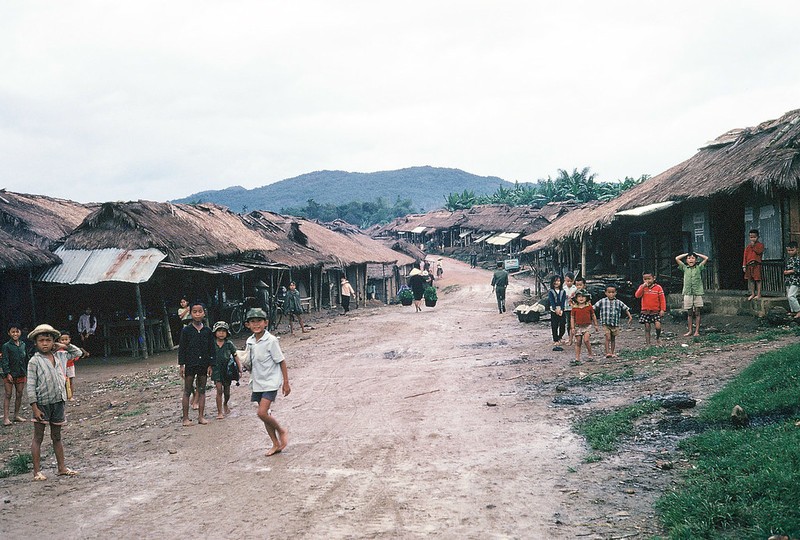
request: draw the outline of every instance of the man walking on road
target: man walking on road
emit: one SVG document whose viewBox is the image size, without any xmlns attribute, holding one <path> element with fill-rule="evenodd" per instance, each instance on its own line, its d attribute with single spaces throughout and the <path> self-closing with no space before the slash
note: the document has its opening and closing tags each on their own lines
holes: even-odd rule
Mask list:
<svg viewBox="0 0 800 540">
<path fill-rule="evenodd" d="M 505 295 L 508 282 L 508 272 L 503 267 L 503 261 L 497 261 L 497 269 L 494 273 L 491 284 L 495 292 L 499 313 L 503 314 L 506 310 L 505 303 Z"/>
</svg>

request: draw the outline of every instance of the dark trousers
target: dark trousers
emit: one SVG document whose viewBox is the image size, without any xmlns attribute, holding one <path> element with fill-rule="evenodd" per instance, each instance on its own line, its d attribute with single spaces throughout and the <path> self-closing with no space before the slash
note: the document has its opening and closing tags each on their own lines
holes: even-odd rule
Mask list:
<svg viewBox="0 0 800 540">
<path fill-rule="evenodd" d="M 342 295 L 342 306 L 345 313 L 349 311 L 350 300 L 350 296 L 346 295 Z"/>
<path fill-rule="evenodd" d="M 496 295 L 498 309 L 500 313 L 507 311 L 505 305 L 505 300 L 506 288 L 504 287 L 496 287 L 495 291 Z"/>
<path fill-rule="evenodd" d="M 556 313 L 551 311 L 551 328 L 554 342 L 562 341 L 561 340 L 565 333 L 565 315 L 559 315 Z"/>
</svg>

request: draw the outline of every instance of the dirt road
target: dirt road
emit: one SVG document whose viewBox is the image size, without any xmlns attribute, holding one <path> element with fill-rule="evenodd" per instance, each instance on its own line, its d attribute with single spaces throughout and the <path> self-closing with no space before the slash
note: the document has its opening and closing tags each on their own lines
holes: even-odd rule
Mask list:
<svg viewBox="0 0 800 540">
<path fill-rule="evenodd" d="M 439 304 L 418 314 L 411 307 L 389 306 L 354 310 L 350 316 L 312 317 L 312 333 L 280 337 L 287 359 L 293 393 L 274 404 L 273 413 L 289 429 L 290 443 L 284 453 L 265 458 L 268 440 L 245 385 L 233 388 L 233 413 L 223 421 L 214 420 L 213 390 L 208 392 L 209 425 L 180 426 L 180 388 L 174 354 L 157 356 L 146 363 L 88 361 L 78 368 L 80 403 L 69 406 L 65 441 L 68 465 L 80 471 L 79 478 L 57 478 L 49 444 L 43 461 L 47 482 L 32 482 L 30 473 L 2 480 L 1 538 L 59 537 L 64 538 L 150 537 L 391 538 L 564 538 L 568 537 L 609 538 L 617 534 L 657 532 L 651 506 L 659 485 L 665 485 L 671 478 L 652 472 L 651 454 L 662 448 L 662 440 L 596 463 L 583 463 L 588 450 L 570 428 L 579 408 L 553 406 L 556 382 L 571 380 L 588 367 L 572 365 L 573 352 L 552 352 L 547 324 L 520 324 L 512 313 L 497 314 L 489 284 L 491 273 L 452 260 L 439 284 Z M 31 426 L 16 425 L 0 432 L 2 458 L 29 450 Z M 660 371 L 641 384 L 658 389 L 689 386 L 700 393 L 712 391 L 714 386 Z M 594 404 L 614 403 L 635 383 L 630 381 L 597 389 Z M 509 289 L 510 306 L 529 284 L 513 279 Z M 623 347 L 641 339 L 638 328 L 622 336 Z M 700 355 L 694 361 L 697 370 L 709 369 Z"/>
</svg>

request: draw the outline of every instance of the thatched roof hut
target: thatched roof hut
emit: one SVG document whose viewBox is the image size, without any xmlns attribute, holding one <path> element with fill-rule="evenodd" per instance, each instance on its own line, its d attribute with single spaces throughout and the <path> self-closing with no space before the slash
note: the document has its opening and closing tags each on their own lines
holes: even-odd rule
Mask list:
<svg viewBox="0 0 800 540">
<path fill-rule="evenodd" d="M 541 245 L 553 244 L 570 238 L 579 239 L 597 229 L 605 227 L 615 220 L 617 213 L 659 203 L 677 203 L 692 199 L 700 199 L 722 194 L 731 194 L 746 186 L 757 192 L 790 191 L 800 189 L 800 109 L 788 112 L 778 119 L 764 122 L 755 127 L 731 130 L 703 146 L 694 156 L 633 188 L 598 208 L 589 207 L 573 212 L 526 239 Z"/>
<path fill-rule="evenodd" d="M 278 248 L 277 244 L 264 237 L 251 227 L 238 215 L 223 207 L 208 203 L 196 205 L 136 201 L 106 203 L 86 218 L 66 239 L 63 247 L 67 249 L 97 250 L 108 248 L 116 248 L 128 250 L 155 248 L 166 254 L 168 262 L 175 263 L 249 257 L 264 258 L 266 254 Z"/>
<path fill-rule="evenodd" d="M 84 205 L 70 200 L 54 198 L 41 195 L 24 194 L 11 192 L 1 189 L 0 194 L 0 228 L 17 240 L 47 250 L 53 249 L 56 243 L 80 224 L 83 220 L 96 206 L 92 205 Z"/>
<path fill-rule="evenodd" d="M 331 260 L 327 256 L 316 251 L 309 243 L 308 235 L 301 228 L 297 218 L 285 216 L 276 213 L 265 211 L 253 211 L 244 216 L 245 221 L 252 226 L 265 238 L 277 245 L 278 249 L 270 253 L 267 258 L 269 262 L 280 266 L 302 268 L 319 267 Z"/>
<path fill-rule="evenodd" d="M 25 242 L 21 242 L 0 228 L 0 271 L 10 271 L 47 266 L 60 263 L 60 259 L 56 255 L 49 251 Z"/>
</svg>

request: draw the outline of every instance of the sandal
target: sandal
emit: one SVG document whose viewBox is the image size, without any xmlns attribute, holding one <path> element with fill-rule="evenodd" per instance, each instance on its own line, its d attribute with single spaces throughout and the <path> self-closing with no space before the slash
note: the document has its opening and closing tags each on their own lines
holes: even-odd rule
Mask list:
<svg viewBox="0 0 800 540">
<path fill-rule="evenodd" d="M 64 471 L 61 472 L 57 472 L 58 476 L 68 476 L 70 477 L 79 475 L 77 474 L 79 473 L 75 471 L 68 468 L 67 467 Z"/>
<path fill-rule="evenodd" d="M 47 480 L 47 477 L 41 472 L 37 472 L 33 478 L 34 481 L 43 481 Z"/>
</svg>

